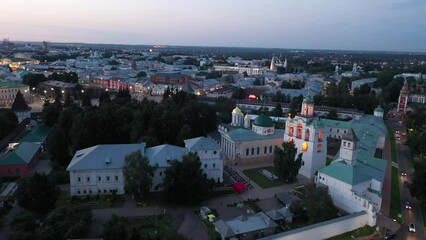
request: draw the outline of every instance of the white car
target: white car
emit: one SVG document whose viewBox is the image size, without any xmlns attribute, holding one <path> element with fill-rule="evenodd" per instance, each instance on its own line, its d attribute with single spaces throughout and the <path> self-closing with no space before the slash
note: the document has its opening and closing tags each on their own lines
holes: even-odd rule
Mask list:
<svg viewBox="0 0 426 240">
<path fill-rule="evenodd" d="M 409 226 L 409 232 L 414 232 L 415 234 L 416 230 L 415 227 L 413 223 L 410 223 Z"/>
</svg>

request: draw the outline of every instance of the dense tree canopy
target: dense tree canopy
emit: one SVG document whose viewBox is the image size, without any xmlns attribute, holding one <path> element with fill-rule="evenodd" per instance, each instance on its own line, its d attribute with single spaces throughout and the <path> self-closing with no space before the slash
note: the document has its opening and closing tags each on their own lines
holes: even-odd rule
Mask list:
<svg viewBox="0 0 426 240">
<path fill-rule="evenodd" d="M 212 181 L 207 179 L 206 175 L 202 172 L 200 159 L 197 153 L 190 152 L 182 157 L 182 161 L 175 160 L 171 162 L 171 166 L 165 170 L 164 189 L 166 200 L 180 204 L 197 204 L 208 197 L 212 189 Z"/>
<path fill-rule="evenodd" d="M 283 142 L 282 149 L 277 147 L 275 148 L 274 153 L 274 166 L 276 171 L 280 176 L 284 182 L 289 183 L 295 181 L 303 162 L 302 157 L 302 152 L 296 156 L 297 152 L 297 148 L 295 146 L 293 142 Z"/>
<path fill-rule="evenodd" d="M 39 74 L 29 73 L 25 75 L 24 75 L 22 79 L 24 84 L 29 86 L 32 90 L 32 88 L 37 86 L 38 84 L 47 80 L 46 76 L 43 74 Z"/>
<path fill-rule="evenodd" d="M 55 185 L 45 174 L 33 173 L 32 174 L 22 177 L 18 180 L 18 187 L 16 191 L 16 198 L 18 202 L 19 206 L 28 210 L 36 212 L 42 214 L 49 212 L 55 205 L 57 197 Z"/>
<path fill-rule="evenodd" d="M 52 114 L 51 120 L 46 122 L 50 125 L 57 124 L 53 129 L 48 142 L 66 143 L 66 146 L 55 144 L 48 148 L 54 159 L 60 160 L 66 149 L 72 155 L 78 150 L 100 144 L 120 144 L 140 142 L 149 140 L 148 145 L 167 143 L 183 146 L 183 139 L 205 135 L 209 132 L 215 130 L 217 125 L 216 113 L 213 107 L 197 101 L 196 96 L 181 92 L 175 93 L 171 92 L 159 103 L 145 99 L 139 102 L 129 99 L 127 91 L 117 95 L 115 99 L 102 101 L 101 106 L 89 106 L 82 109 L 74 105 L 64 110 L 63 116 L 56 120 L 56 114 Z M 48 111 L 57 112 L 49 107 L 45 109 L 47 115 Z"/>
<path fill-rule="evenodd" d="M 294 217 L 302 218 L 306 218 L 308 223 L 311 224 L 325 221 L 337 217 L 338 210 L 334 205 L 332 199 L 328 193 L 328 189 L 325 187 L 318 187 L 312 184 L 310 185 L 306 185 L 303 189 L 304 191 L 302 192 L 303 196 L 300 200 L 297 200 L 292 203 L 290 207 L 291 212 L 297 216 Z"/>
<path fill-rule="evenodd" d="M 140 151 L 136 151 L 125 157 L 125 163 L 123 169 L 123 174 L 125 178 L 125 187 L 126 191 L 132 194 L 138 198 L 142 198 L 146 193 L 148 193 L 151 188 L 152 184 L 152 178 L 154 173 L 155 167 L 151 166 L 149 161 L 147 157 L 142 155 Z"/>
</svg>

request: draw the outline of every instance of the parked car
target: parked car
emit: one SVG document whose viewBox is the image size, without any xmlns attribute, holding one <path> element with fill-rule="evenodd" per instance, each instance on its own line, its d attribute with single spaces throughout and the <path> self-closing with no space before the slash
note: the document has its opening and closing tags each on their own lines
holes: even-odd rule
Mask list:
<svg viewBox="0 0 426 240">
<path fill-rule="evenodd" d="M 407 176 L 406 170 L 405 172 L 404 170 L 400 172 L 401 176 Z"/>
<path fill-rule="evenodd" d="M 405 207 L 407 209 L 411 210 L 412 208 L 412 206 L 410 202 L 406 202 Z"/>
<path fill-rule="evenodd" d="M 409 223 L 409 232 L 416 232 L 416 231 L 415 227 L 413 223 Z"/>
<path fill-rule="evenodd" d="M 394 239 L 396 236 L 396 234 L 392 232 L 389 232 L 385 234 L 384 239 Z"/>
</svg>

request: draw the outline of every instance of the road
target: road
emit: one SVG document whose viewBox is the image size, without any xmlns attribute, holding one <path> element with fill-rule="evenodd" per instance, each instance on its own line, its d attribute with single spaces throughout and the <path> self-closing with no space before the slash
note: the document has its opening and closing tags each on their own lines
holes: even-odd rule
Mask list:
<svg viewBox="0 0 426 240">
<path fill-rule="evenodd" d="M 422 218 L 420 208 L 420 204 L 417 199 L 411 196 L 408 188 L 404 186 L 404 181 L 411 182 L 411 177 L 414 172 L 411 162 L 408 150 L 408 146 L 401 144 L 406 140 L 404 136 L 401 135 L 401 140 L 397 140 L 396 143 L 397 156 L 398 160 L 399 171 L 406 171 L 408 176 L 403 176 L 399 175 L 400 179 L 400 187 L 401 201 L 403 220 L 402 226 L 397 233 L 397 239 L 418 240 L 422 240 L 426 239 L 425 234 L 425 229 L 423 226 Z M 392 118 L 387 121 L 387 125 L 394 131 L 400 131 L 401 134 L 406 131 L 404 124 L 404 122 L 400 123 L 400 118 Z M 408 224 L 413 222 L 416 228 L 416 233 L 410 233 L 408 230 Z M 406 202 L 410 202 L 412 206 L 412 210 L 405 209 Z"/>
</svg>

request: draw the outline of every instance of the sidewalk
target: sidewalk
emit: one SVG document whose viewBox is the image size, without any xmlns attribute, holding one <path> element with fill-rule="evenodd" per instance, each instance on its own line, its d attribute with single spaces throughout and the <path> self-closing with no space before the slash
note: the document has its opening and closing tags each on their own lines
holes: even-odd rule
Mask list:
<svg viewBox="0 0 426 240">
<path fill-rule="evenodd" d="M 383 159 L 387 160 L 388 163 L 383 185 L 382 192 L 382 203 L 380 211 L 380 214 L 389 217 L 390 208 L 391 196 L 391 174 L 392 164 L 391 153 L 390 140 L 388 136 L 387 136 L 385 141 L 385 145 L 383 151 Z"/>
</svg>

